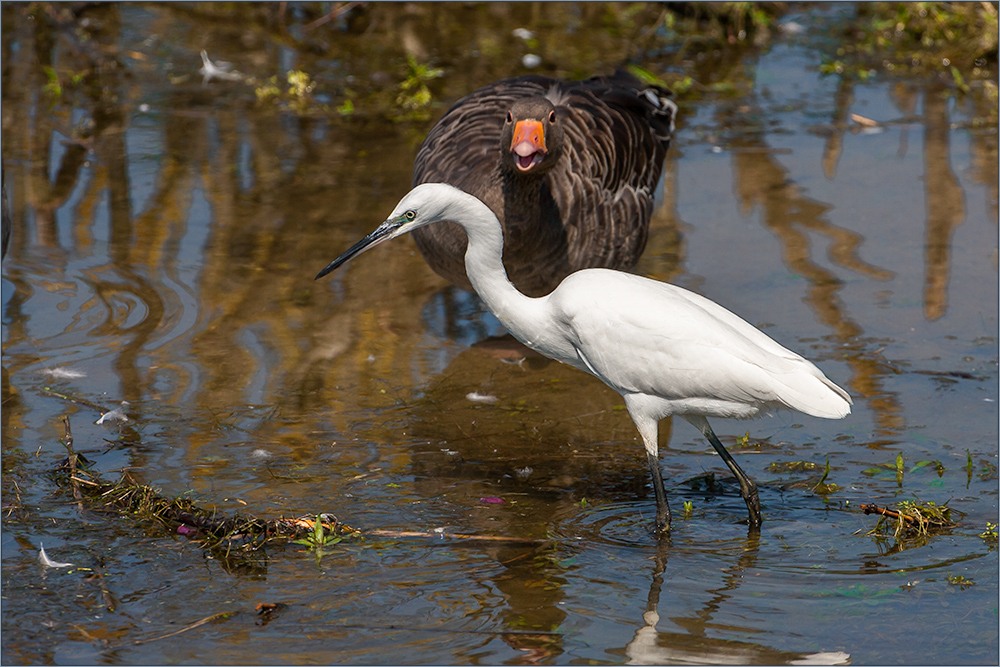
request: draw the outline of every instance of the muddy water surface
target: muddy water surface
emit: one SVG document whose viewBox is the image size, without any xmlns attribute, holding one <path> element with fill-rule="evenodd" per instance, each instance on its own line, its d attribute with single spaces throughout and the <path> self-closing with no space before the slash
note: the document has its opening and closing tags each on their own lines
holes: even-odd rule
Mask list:
<svg viewBox="0 0 1000 667">
<path fill-rule="evenodd" d="M 473 664 L 676 662 L 779 664 L 808 658 L 864 664 L 996 664 L 998 615 L 997 543 L 980 536 L 997 517 L 997 127 L 981 86 L 959 95 L 938 77 L 852 79 L 818 73 L 844 9 L 793 13 L 766 48 L 722 54 L 709 63 L 737 81 L 738 94 L 683 99 L 660 206 L 636 272 L 675 282 L 718 301 L 813 361 L 856 399 L 852 416 L 837 423 L 786 413 L 747 423 L 717 421 L 714 428 L 759 486 L 765 522 L 759 536 L 748 535 L 743 501 L 722 461 L 686 421 L 661 424 L 662 466 L 676 517 L 674 533 L 659 543 L 650 532 L 655 507 L 641 444 L 619 396 L 595 379 L 520 349 L 471 294 L 449 286 L 428 269 L 409 238 L 382 246 L 321 281 L 311 280 L 320 268 L 381 221 L 408 189 L 412 159 L 433 118 L 461 94 L 503 76 L 523 73 L 522 55 L 541 52 L 544 72 L 571 76 L 609 70 L 627 57 L 655 71 L 657 60 L 589 6 L 381 9 L 367 26 L 336 25 L 324 56 L 270 39 L 266 30 L 155 6 L 120 5 L 90 16 L 88 40 L 67 39 L 58 21 L 3 6 L 3 159 L 14 224 L 13 246 L 3 263 L 3 659 L 5 663 L 236 663 Z M 328 512 L 363 530 L 430 532 L 441 538 L 367 537 L 315 553 L 297 545 L 273 548 L 252 561 L 224 559 L 158 524 L 78 506 L 50 475 L 65 455 L 63 415 L 69 417 L 75 446 L 109 479 L 123 469 L 169 496 L 187 494 L 201 506 L 268 518 Z M 431 92 L 442 102 L 424 119 L 336 111 L 350 93 L 401 72 L 399 45 L 446 70 Z M 948 504 L 965 515 L 955 528 L 923 540 L 876 539 L 858 505 L 916 499 Z M 261 80 L 296 66 L 320 82 L 310 109 L 260 104 L 247 81 L 202 80 L 200 49 Z M 96 78 L 53 97 L 44 68 L 80 61 Z M 447 538 L 448 533 L 539 539 L 529 544 Z M 37 560 L 42 543 L 51 558 L 74 566 L 45 569 Z M 289 605 L 270 619 L 256 615 L 259 602 Z M 123 402 L 128 421 L 95 421 Z M 532 44 L 509 35 L 516 26 L 536 30 Z"/>
</svg>

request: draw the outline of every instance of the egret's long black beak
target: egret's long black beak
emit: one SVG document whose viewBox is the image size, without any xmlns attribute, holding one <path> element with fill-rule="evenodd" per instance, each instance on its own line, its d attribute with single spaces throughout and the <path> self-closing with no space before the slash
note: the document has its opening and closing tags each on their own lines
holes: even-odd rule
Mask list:
<svg viewBox="0 0 1000 667">
<path fill-rule="evenodd" d="M 399 229 L 405 221 L 402 217 L 387 220 L 367 236 L 358 242 L 329 264 L 315 276 L 315 281 L 332 272 L 354 257 L 379 244 L 394 237 Z"/>
</svg>

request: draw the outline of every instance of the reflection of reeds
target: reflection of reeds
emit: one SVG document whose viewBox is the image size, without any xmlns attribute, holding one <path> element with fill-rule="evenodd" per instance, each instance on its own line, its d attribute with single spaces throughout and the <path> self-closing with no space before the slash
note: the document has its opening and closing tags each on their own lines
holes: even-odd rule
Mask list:
<svg viewBox="0 0 1000 667">
<path fill-rule="evenodd" d="M 892 272 L 864 262 L 858 255 L 863 239 L 860 234 L 826 220 L 830 205 L 808 197 L 800 186 L 796 185 L 768 147 L 745 141 L 737 144 L 739 148 L 760 148 L 764 150 L 734 150 L 733 158 L 737 197 L 745 212 L 760 206 L 762 224 L 781 241 L 784 264 L 796 274 L 805 277 L 809 284 L 805 299 L 822 323 L 830 327 L 845 352 L 844 361 L 851 367 L 852 375 L 849 385 L 852 390 L 869 400 L 881 428 L 892 432 L 902 427 L 901 409 L 896 398 L 883 389 L 881 379 L 886 371 L 876 357 L 867 351 L 861 325 L 853 319 L 839 295 L 844 282 L 832 271 L 815 259 L 810 233 L 830 238 L 830 256 L 837 265 L 876 280 L 887 280 L 893 277 Z"/>
<path fill-rule="evenodd" d="M 949 100 L 938 90 L 931 88 L 924 94 L 924 138 L 925 186 L 927 217 L 925 252 L 926 271 L 924 297 L 924 313 L 927 320 L 936 320 L 943 316 L 948 306 L 948 295 L 947 288 L 951 271 L 951 239 L 953 231 L 964 219 L 965 215 L 963 190 L 951 167 L 949 116 L 948 112 Z"/>
</svg>

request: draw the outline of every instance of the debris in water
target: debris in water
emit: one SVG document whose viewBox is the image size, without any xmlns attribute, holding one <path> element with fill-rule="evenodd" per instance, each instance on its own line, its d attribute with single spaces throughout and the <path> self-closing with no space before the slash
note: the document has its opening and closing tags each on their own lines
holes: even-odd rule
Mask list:
<svg viewBox="0 0 1000 667">
<path fill-rule="evenodd" d="M 873 504 L 862 504 L 860 508 L 866 515 L 879 513 L 880 517 L 875 527 L 867 534 L 877 537 L 891 537 L 897 540 L 912 538 L 926 538 L 932 530 L 939 530 L 957 525 L 951 515 L 961 513 L 948 507 L 947 504 L 939 505 L 929 501 L 925 502 L 903 501 L 896 504 L 896 509 L 883 508 Z"/>
<path fill-rule="evenodd" d="M 123 401 L 120 407 L 101 414 L 103 415 L 94 423 L 98 425 L 117 420 L 124 422 L 128 422 L 128 418 L 125 414 L 124 411 L 129 405 L 127 401 Z"/>
<path fill-rule="evenodd" d="M 77 379 L 86 377 L 86 372 L 64 367 L 59 368 L 45 369 L 41 372 L 55 379 Z"/>
<path fill-rule="evenodd" d="M 221 61 L 212 62 L 209 58 L 206 51 L 203 49 L 200 53 L 203 65 L 199 72 L 203 77 L 203 85 L 214 78 L 233 81 L 240 80 L 243 75 L 234 70 L 232 64 L 227 62 Z"/>
<path fill-rule="evenodd" d="M 485 403 L 489 404 L 496 403 L 498 399 L 495 396 L 487 394 L 481 394 L 477 392 L 471 392 L 466 395 L 467 399 L 474 402 Z"/>
<path fill-rule="evenodd" d="M 501 498 L 497 497 L 483 497 L 479 499 L 480 503 L 489 504 L 504 504 L 507 502 Z"/>
<path fill-rule="evenodd" d="M 860 125 L 867 127 L 877 127 L 881 124 L 876 121 L 860 115 L 853 112 L 850 116 L 851 120 Z"/>
<path fill-rule="evenodd" d="M 801 24 L 795 21 L 789 21 L 778 25 L 779 29 L 786 34 L 795 35 L 805 32 L 806 28 Z"/>
<path fill-rule="evenodd" d="M 113 508 L 133 518 L 158 521 L 173 532 L 188 536 L 195 542 L 212 551 L 214 556 L 228 566 L 252 567 L 255 563 L 247 558 L 259 556 L 265 546 L 272 544 L 283 544 L 321 536 L 326 544 L 367 537 L 410 538 L 432 538 L 528 544 L 538 544 L 546 541 L 534 538 L 448 533 L 439 528 L 433 531 L 359 530 L 340 521 L 330 513 L 289 518 L 264 519 L 253 516 L 221 515 L 214 509 L 201 508 L 187 495 L 171 498 L 165 497 L 149 486 L 137 483 L 127 470 L 121 473 L 119 481 L 112 483 L 103 480 L 96 471 L 75 465 L 79 456 L 73 450 L 67 419 L 67 436 L 64 443 L 71 455 L 59 466 L 55 477 L 60 486 L 71 488 L 78 502 Z M 68 567 L 73 564 L 51 562 L 42 550 L 38 560 L 50 567 Z M 505 504 L 504 499 L 488 496 L 480 501 L 490 504 Z"/>
<path fill-rule="evenodd" d="M 288 605 L 284 603 L 273 603 L 263 602 L 257 604 L 255 608 L 259 617 L 261 617 L 260 624 L 267 624 L 276 614 L 281 612 L 288 608 Z"/>
</svg>

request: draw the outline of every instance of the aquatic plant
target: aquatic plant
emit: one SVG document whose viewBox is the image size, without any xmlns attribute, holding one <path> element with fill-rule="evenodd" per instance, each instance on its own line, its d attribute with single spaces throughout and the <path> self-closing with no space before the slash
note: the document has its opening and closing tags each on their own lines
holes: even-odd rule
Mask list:
<svg viewBox="0 0 1000 667">
<path fill-rule="evenodd" d="M 998 16 L 994 3 L 915 2 L 857 3 L 855 14 L 841 28 L 845 39 L 837 41 L 834 49 L 823 56 L 819 71 L 825 74 L 835 74 L 864 81 L 874 76 L 892 76 L 935 75 L 957 92 L 968 92 L 972 81 L 996 91 Z"/>
<path fill-rule="evenodd" d="M 938 505 L 930 501 L 907 501 L 896 502 L 894 509 L 883 508 L 873 504 L 863 504 L 860 508 L 866 515 L 878 513 L 879 517 L 875 527 L 867 532 L 868 535 L 879 538 L 890 537 L 898 542 L 916 538 L 926 538 L 931 532 L 956 526 L 956 519 L 962 514 L 951 508 L 946 504 Z"/>
</svg>

